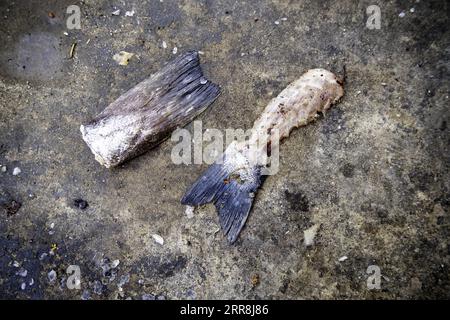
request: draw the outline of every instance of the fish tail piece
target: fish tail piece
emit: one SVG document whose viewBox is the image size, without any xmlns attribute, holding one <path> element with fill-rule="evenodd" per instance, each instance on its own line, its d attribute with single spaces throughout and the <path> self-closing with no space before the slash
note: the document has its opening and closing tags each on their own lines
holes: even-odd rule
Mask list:
<svg viewBox="0 0 450 320">
<path fill-rule="evenodd" d="M 230 244 L 234 243 L 237 239 L 247 219 L 257 191 L 263 181 L 260 167 L 247 164 L 242 167 L 242 161 L 235 161 L 241 154 L 227 152 L 222 157 L 208 168 L 191 187 L 185 194 L 181 200 L 182 204 L 193 206 L 197 206 L 213 202 L 216 208 L 219 216 L 219 222 L 222 230 Z"/>
</svg>

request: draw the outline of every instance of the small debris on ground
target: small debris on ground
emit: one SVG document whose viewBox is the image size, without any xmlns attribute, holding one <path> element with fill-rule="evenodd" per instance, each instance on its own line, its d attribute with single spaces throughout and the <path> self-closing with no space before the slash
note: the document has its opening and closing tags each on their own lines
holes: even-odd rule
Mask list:
<svg viewBox="0 0 450 320">
<path fill-rule="evenodd" d="M 88 202 L 80 198 L 76 198 L 78 199 L 74 199 L 73 204 L 76 208 L 78 208 L 82 210 L 86 209 L 89 205 Z"/>
<path fill-rule="evenodd" d="M 251 278 L 251 282 L 253 286 L 257 286 L 260 282 L 260 276 L 257 274 L 253 274 Z"/>
<path fill-rule="evenodd" d="M 52 243 L 50 249 L 49 253 L 50 255 L 54 255 L 56 251 L 58 248 L 56 243 Z"/>
<path fill-rule="evenodd" d="M 15 167 L 13 170 L 12 174 L 15 176 L 19 175 L 21 173 L 21 169 L 19 167 Z"/>
<path fill-rule="evenodd" d="M 167 43 L 164 41 L 162 41 L 162 46 L 165 50 L 167 47 Z"/>
<path fill-rule="evenodd" d="M 400 11 L 399 17 L 401 18 L 405 17 L 405 13 L 403 10 L 401 13 Z"/>
<path fill-rule="evenodd" d="M 74 55 L 75 48 L 77 44 L 75 43 L 74 42 L 71 46 L 70 50 L 69 51 L 69 59 L 72 59 Z"/>
<path fill-rule="evenodd" d="M 191 206 L 186 206 L 186 210 L 185 212 L 188 219 L 191 219 L 194 215 L 194 210 L 195 208 Z"/>
<path fill-rule="evenodd" d="M 161 236 L 157 234 L 153 234 L 152 236 L 156 243 L 161 244 L 159 245 L 163 245 L 164 244 L 164 240 Z"/>
<path fill-rule="evenodd" d="M 178 49 L 176 48 L 178 47 L 174 47 L 172 51 L 173 54 L 176 54 Z"/>
<path fill-rule="evenodd" d="M 111 264 L 111 268 L 115 268 L 120 264 L 120 260 L 116 259 L 117 260 L 113 260 Z"/>
<path fill-rule="evenodd" d="M 340 257 L 338 260 L 339 262 L 343 262 L 348 259 L 348 257 L 344 255 L 345 256 Z"/>
<path fill-rule="evenodd" d="M 134 16 L 135 12 L 134 10 L 130 10 L 132 11 L 127 11 L 125 12 L 125 16 L 130 17 Z"/>
<path fill-rule="evenodd" d="M 26 277 L 28 273 L 28 272 L 25 268 L 21 267 L 16 273 L 16 275 L 19 275 L 21 277 Z"/>
<path fill-rule="evenodd" d="M 134 55 L 135 54 L 124 51 L 120 51 L 120 52 L 114 55 L 113 58 L 119 65 L 124 65 L 124 66 L 128 65 L 129 61 Z"/>
<path fill-rule="evenodd" d="M 318 224 L 314 225 L 305 231 L 304 229 L 304 242 L 305 246 L 312 246 L 314 243 L 314 239 L 316 235 L 320 225 Z"/>
<path fill-rule="evenodd" d="M 114 11 L 113 10 L 112 15 L 119 16 L 121 11 L 122 10 L 118 9 Z"/>
</svg>

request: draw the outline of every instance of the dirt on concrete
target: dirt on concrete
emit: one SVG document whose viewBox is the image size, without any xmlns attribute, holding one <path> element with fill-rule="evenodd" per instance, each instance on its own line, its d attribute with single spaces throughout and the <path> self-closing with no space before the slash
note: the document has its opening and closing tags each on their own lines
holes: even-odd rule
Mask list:
<svg viewBox="0 0 450 320">
<path fill-rule="evenodd" d="M 73 299 L 223 299 L 450 298 L 449 245 L 450 176 L 449 171 L 449 28 L 448 9 L 446 1 L 321 1 L 266 0 L 257 2 L 224 0 L 104 1 L 32 1 L 0 2 L 0 201 L 0 298 Z M 268 178 L 258 193 L 247 224 L 236 243 L 230 246 L 218 230 L 218 218 L 212 204 L 198 209 L 190 217 L 178 200 L 208 165 L 176 165 L 169 159 L 174 142 L 169 141 L 116 169 L 107 169 L 99 165 L 81 138 L 79 128 L 119 96 L 178 54 L 199 49 L 205 76 L 222 87 L 222 95 L 200 118 L 204 129 L 250 128 L 269 100 L 309 68 L 320 67 L 339 73 L 347 66 L 346 97 L 317 122 L 293 132 L 280 148 L 280 172 Z M 367 6 L 378 4 L 381 14 L 381 29 L 367 29 Z M 81 11 L 81 29 L 67 29 L 68 5 L 77 5 Z M 81 274 L 80 288 L 70 288 L 71 272 L 70 265 L 78 266 Z M 135 53 L 126 66 L 118 65 L 113 56 L 121 51 Z M 319 226 L 312 246 L 304 245 L 304 231 L 315 225 Z M 22 204 L 12 215 L 5 208 L 13 202 Z M 372 286 L 374 277 L 379 277 L 380 287 Z M 163 237 L 162 246 L 152 235 Z"/>
</svg>

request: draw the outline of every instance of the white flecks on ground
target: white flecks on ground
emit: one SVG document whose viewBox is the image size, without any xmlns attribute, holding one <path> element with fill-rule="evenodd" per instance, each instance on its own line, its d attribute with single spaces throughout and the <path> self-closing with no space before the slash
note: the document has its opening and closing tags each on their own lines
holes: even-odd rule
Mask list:
<svg viewBox="0 0 450 320">
<path fill-rule="evenodd" d="M 13 266 L 17 268 L 21 266 L 20 265 L 19 262 L 15 261 L 13 262 Z"/>
<path fill-rule="evenodd" d="M 25 290 L 26 288 L 26 283 L 22 283 L 21 286 L 21 290 Z"/>
<path fill-rule="evenodd" d="M 191 219 L 194 215 L 194 210 L 195 208 L 191 206 L 186 206 L 186 208 L 185 212 L 188 219 Z"/>
<path fill-rule="evenodd" d="M 55 226 L 55 224 L 53 221 L 50 225 L 50 227 L 52 230 Z"/>
<path fill-rule="evenodd" d="M 22 277 L 26 277 L 28 273 L 28 271 L 22 267 L 16 272 L 16 275 L 18 275 Z"/>
<path fill-rule="evenodd" d="M 283 17 L 279 20 L 277 20 L 274 22 L 277 26 L 278 25 L 280 24 L 280 20 L 283 21 L 287 21 L 287 17 Z"/>
<path fill-rule="evenodd" d="M 338 260 L 339 262 L 343 262 L 348 259 L 348 257 L 344 255 L 345 256 L 340 257 Z"/>
<path fill-rule="evenodd" d="M 32 277 L 29 281 L 29 286 L 33 286 L 34 284 L 34 280 Z"/>
<path fill-rule="evenodd" d="M 202 84 L 202 85 L 207 83 L 208 82 L 207 79 L 203 78 L 200 79 L 200 84 Z"/>
<path fill-rule="evenodd" d="M 159 245 L 163 245 L 164 244 L 164 240 L 161 236 L 157 234 L 153 234 L 152 236 L 156 243 L 161 244 Z"/>
<path fill-rule="evenodd" d="M 404 15 L 406 15 L 404 11 L 402 11 L 401 13 L 400 11 L 399 17 L 402 18 L 406 16 Z"/>
<path fill-rule="evenodd" d="M 134 16 L 135 12 L 134 10 L 130 10 L 132 11 L 127 11 L 125 12 L 125 16 L 130 17 Z"/>
<path fill-rule="evenodd" d="M 120 264 L 120 260 L 116 259 L 117 260 L 113 260 L 111 264 L 111 268 L 115 268 Z"/>
<path fill-rule="evenodd" d="M 415 8 L 413 6 L 411 9 L 410 7 L 410 12 L 413 13 L 415 12 Z"/>
<path fill-rule="evenodd" d="M 67 36 L 70 34 L 67 32 L 63 32 L 64 35 Z"/>
<path fill-rule="evenodd" d="M 51 283 L 55 281 L 57 276 L 56 272 L 55 270 L 51 270 L 48 274 L 48 278 Z"/>
<path fill-rule="evenodd" d="M 174 47 L 172 51 L 173 54 L 176 54 L 178 50 L 177 47 Z"/>
<path fill-rule="evenodd" d="M 165 50 L 167 47 L 167 43 L 164 41 L 162 41 L 162 46 Z"/>
<path fill-rule="evenodd" d="M 381 85 L 383 86 L 387 86 L 387 83 L 382 82 Z"/>
<path fill-rule="evenodd" d="M 114 11 L 113 10 L 112 15 L 119 16 L 121 11 L 122 10 L 118 9 Z"/>
<path fill-rule="evenodd" d="M 129 61 L 134 55 L 135 54 L 124 51 L 120 51 L 120 52 L 114 55 L 113 58 L 119 65 L 124 65 L 124 66 L 128 65 Z"/>
<path fill-rule="evenodd" d="M 13 173 L 11 173 L 15 176 L 19 175 L 21 173 L 21 169 L 19 167 L 15 167 L 13 170 Z"/>
<path fill-rule="evenodd" d="M 3 173 L 7 171 L 7 167 L 5 166 L 1 166 L 1 172 L 3 172 Z"/>
<path fill-rule="evenodd" d="M 41 261 L 46 257 L 48 256 L 48 253 L 45 252 L 41 254 L 39 258 L 40 262 Z"/>
<path fill-rule="evenodd" d="M 318 224 L 313 225 L 313 226 L 306 230 L 304 230 L 304 242 L 305 246 L 312 246 L 314 243 L 314 239 L 316 235 L 320 225 Z"/>
</svg>

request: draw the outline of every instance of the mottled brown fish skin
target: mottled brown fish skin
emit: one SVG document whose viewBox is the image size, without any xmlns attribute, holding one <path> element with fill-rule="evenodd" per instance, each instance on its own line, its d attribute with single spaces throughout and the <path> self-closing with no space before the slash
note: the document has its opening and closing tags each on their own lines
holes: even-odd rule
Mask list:
<svg viewBox="0 0 450 320">
<path fill-rule="evenodd" d="M 215 204 L 219 217 L 221 228 L 230 243 L 234 243 L 246 222 L 257 191 L 264 181 L 263 166 L 254 161 L 266 155 L 273 137 L 273 133 L 277 132 L 280 140 L 289 136 L 292 129 L 305 125 L 314 120 L 319 112 L 323 112 L 340 100 L 344 93 L 343 81 L 332 73 L 323 69 L 311 69 L 285 88 L 276 98 L 272 99 L 259 118 L 255 121 L 249 141 L 233 141 L 215 163 L 208 168 L 187 191 L 181 200 L 182 204 L 197 206 L 212 202 Z"/>
</svg>

